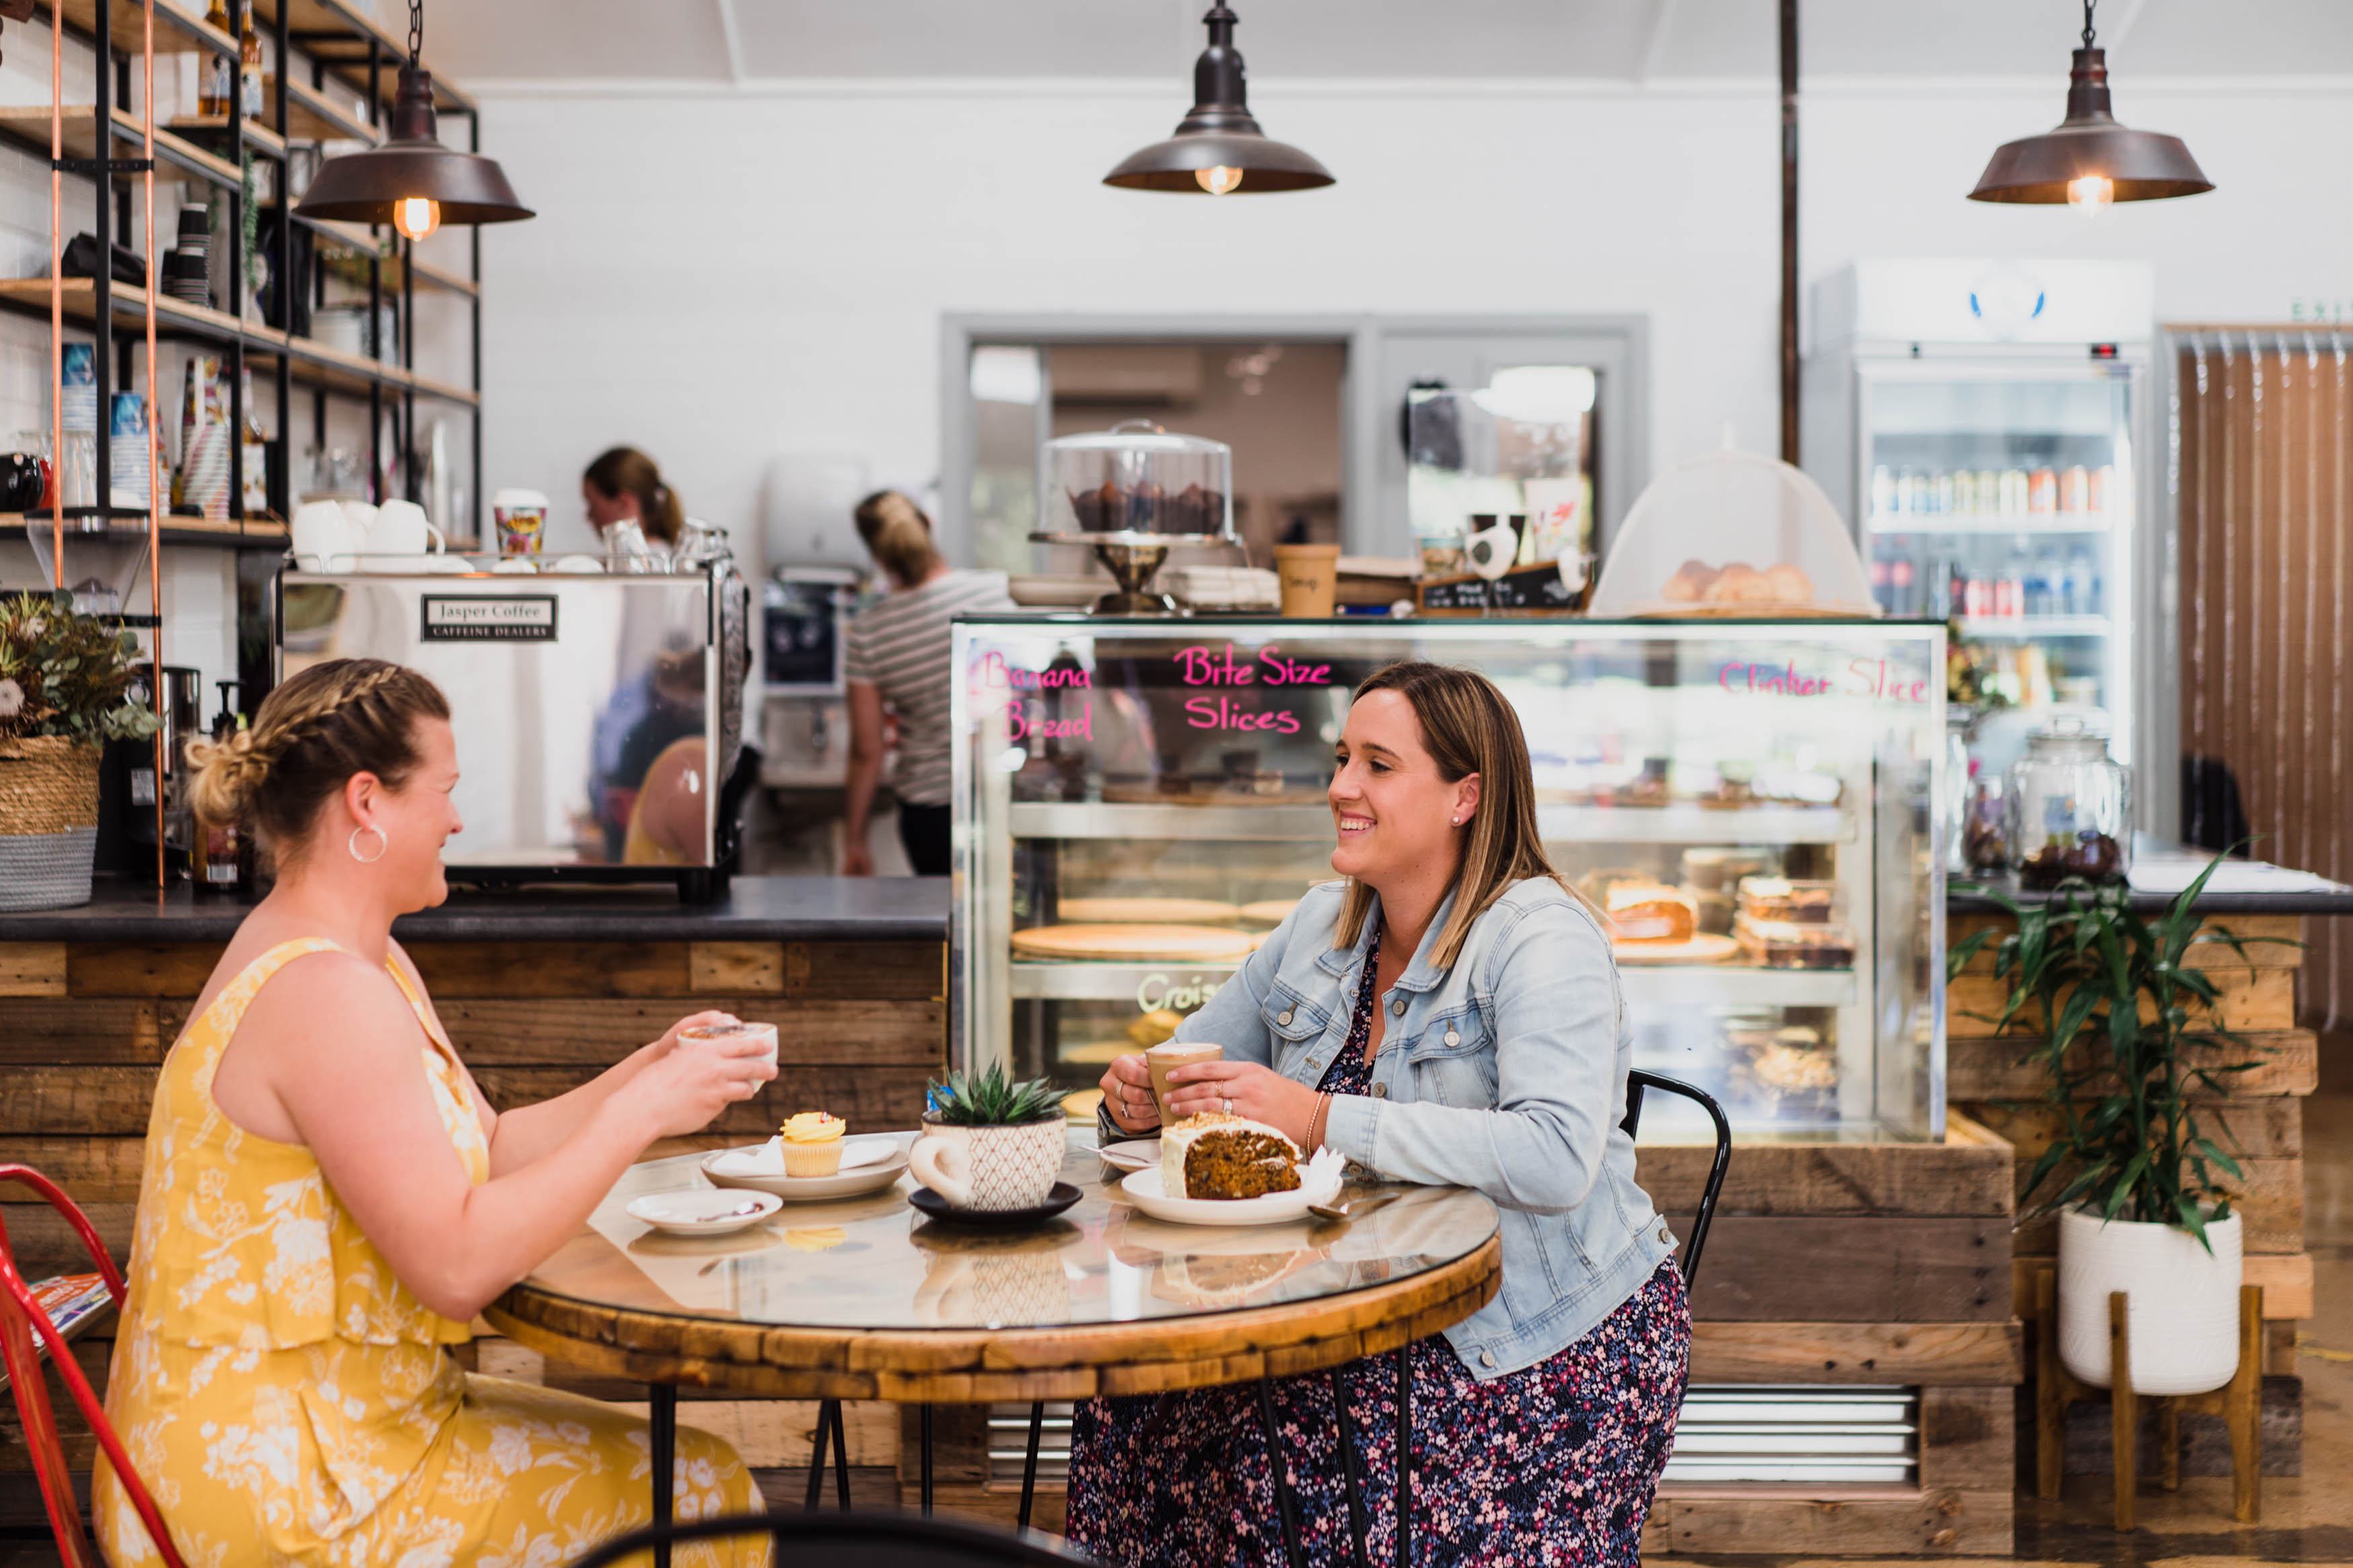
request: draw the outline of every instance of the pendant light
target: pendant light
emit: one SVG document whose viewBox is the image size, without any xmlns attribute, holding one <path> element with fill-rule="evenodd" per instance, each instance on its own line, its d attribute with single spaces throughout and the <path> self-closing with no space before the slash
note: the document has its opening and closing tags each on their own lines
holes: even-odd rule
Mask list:
<svg viewBox="0 0 2353 1568">
<path fill-rule="evenodd" d="M 2096 212 L 2111 203 L 2196 195 L 2214 188 L 2179 137 L 2126 128 L 2113 119 L 2104 51 L 2094 47 L 2093 0 L 2084 0 L 2082 47 L 2073 52 L 2066 119 L 2046 133 L 2006 143 L 1996 151 L 1969 197 L 1974 201 L 2035 204 L 2067 203 L 2084 212 Z"/>
<path fill-rule="evenodd" d="M 1209 42 L 1195 66 L 1195 103 L 1171 137 L 1134 153 L 1105 176 L 1103 184 L 1134 189 L 1217 195 L 1301 190 L 1334 184 L 1335 179 L 1315 158 L 1299 149 L 1267 138 L 1247 107 L 1244 61 L 1231 41 L 1238 16 L 1220 0 L 1203 16 Z"/>
<path fill-rule="evenodd" d="M 388 139 L 383 145 L 328 160 L 319 169 L 294 209 L 299 216 L 391 226 L 409 241 L 422 240 L 442 224 L 483 224 L 531 218 L 535 214 L 522 205 L 498 163 L 490 158 L 445 147 L 438 139 L 431 75 L 420 64 L 423 26 L 421 0 L 410 0 L 409 60 L 400 68 Z"/>
</svg>

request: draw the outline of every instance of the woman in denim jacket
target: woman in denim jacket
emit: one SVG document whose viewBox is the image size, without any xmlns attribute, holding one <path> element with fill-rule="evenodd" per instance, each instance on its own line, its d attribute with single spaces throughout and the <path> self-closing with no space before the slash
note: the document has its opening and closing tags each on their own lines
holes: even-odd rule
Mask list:
<svg viewBox="0 0 2353 1568">
<path fill-rule="evenodd" d="M 1684 1391 L 1691 1320 L 1670 1233 L 1636 1182 L 1632 1142 L 1621 1131 L 1631 1045 L 1609 939 L 1599 919 L 1551 870 L 1537 836 L 1530 762 L 1516 714 L 1491 681 L 1470 670 L 1409 661 L 1377 671 L 1356 690 L 1329 788 L 1341 881 L 1317 887 L 1176 1037 L 1221 1044 L 1224 1059 L 1172 1072 L 1172 1112 L 1230 1111 L 1279 1128 L 1304 1149 L 1326 1144 L 1386 1179 L 1475 1187 L 1499 1208 L 1503 1277 L 1497 1298 L 1464 1322 L 1412 1346 L 1416 1554 L 1422 1563 L 1633 1564 Z M 1074 1428 L 1069 1530 L 1074 1542 L 1111 1563 L 1178 1565 L 1274 1562 L 1282 1552 L 1269 1452 L 1253 1391 L 1223 1388 L 1082 1405 Z M 1276 1383 L 1277 1441 L 1296 1487 L 1309 1562 L 1350 1560 L 1331 1381 L 1318 1373 Z M 1386 1561 L 1395 1543 L 1394 1374 L 1382 1363 L 1341 1368 L 1370 1504 L 1368 1556 Z M 1104 1111 L 1123 1136 L 1147 1132 L 1159 1122 L 1143 1058 L 1124 1056 L 1103 1077 Z"/>
</svg>

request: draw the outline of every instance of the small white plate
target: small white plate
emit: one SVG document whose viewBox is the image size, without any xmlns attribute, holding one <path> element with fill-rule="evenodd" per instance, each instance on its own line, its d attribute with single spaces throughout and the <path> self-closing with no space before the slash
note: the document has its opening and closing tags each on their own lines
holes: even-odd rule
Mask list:
<svg viewBox="0 0 2353 1568">
<path fill-rule="evenodd" d="M 1310 1204 L 1328 1201 L 1339 1189 L 1307 1187 L 1241 1200 L 1201 1200 L 1166 1197 L 1162 1194 L 1159 1169 L 1155 1166 L 1124 1176 L 1119 1189 L 1139 1208 L 1151 1217 L 1187 1225 L 1221 1226 L 1272 1225 L 1303 1217 Z"/>
<path fill-rule="evenodd" d="M 534 574 L 539 569 L 536 563 L 528 558 L 520 556 L 501 557 L 491 569 L 495 573 L 516 574 Z"/>
<path fill-rule="evenodd" d="M 643 1195 L 627 1204 L 625 1211 L 629 1216 L 665 1233 L 684 1236 L 718 1236 L 750 1227 L 773 1215 L 782 1207 L 782 1200 L 772 1194 L 714 1188 L 686 1190 Z"/>
<path fill-rule="evenodd" d="M 548 570 L 563 574 L 597 574 L 604 573 L 606 569 L 602 562 L 593 557 L 573 553 L 557 559 Z"/>
<path fill-rule="evenodd" d="M 1160 1156 L 1160 1147 L 1157 1140 L 1130 1140 L 1099 1147 L 1096 1153 L 1103 1162 L 1123 1171 L 1134 1172 L 1156 1169 Z"/>
<path fill-rule="evenodd" d="M 794 1202 L 837 1199 L 859 1196 L 891 1186 L 906 1169 L 907 1152 L 900 1139 L 885 1136 L 846 1139 L 840 1171 L 831 1176 L 795 1177 L 785 1174 L 776 1141 L 713 1152 L 700 1162 L 704 1176 L 721 1187 L 759 1192 Z"/>
</svg>

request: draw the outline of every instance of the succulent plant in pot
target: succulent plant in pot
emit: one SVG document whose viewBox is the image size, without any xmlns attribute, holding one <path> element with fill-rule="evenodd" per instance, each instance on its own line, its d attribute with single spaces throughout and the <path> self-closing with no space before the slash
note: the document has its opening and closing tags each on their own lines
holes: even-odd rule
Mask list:
<svg viewBox="0 0 2353 1568">
<path fill-rule="evenodd" d="M 954 1209 L 1000 1212 L 1038 1208 L 1046 1202 L 1066 1154 L 1066 1116 L 1061 1101 L 1065 1092 L 1045 1079 L 1015 1082 L 999 1064 L 993 1064 L 975 1073 L 953 1072 L 931 1086 L 923 1135 L 910 1152 L 910 1170 L 917 1182 L 936 1193 Z"/>
<path fill-rule="evenodd" d="M 152 737 L 159 722 L 139 689 L 137 637 L 73 610 L 70 594 L 0 595 L 0 910 L 68 908 L 89 901 L 97 829 L 100 757 L 104 741 Z"/>
<path fill-rule="evenodd" d="M 2224 927 L 2209 930 L 2193 907 L 2215 868 L 2212 864 L 2156 916 L 2136 911 L 2126 887 L 2065 879 L 2044 902 L 2023 903 L 1994 889 L 1976 889 L 2010 913 L 2014 932 L 1979 931 L 1951 948 L 1947 967 L 1956 976 L 1999 934 L 1994 973 L 2010 984 L 1996 1028 L 2024 1019 L 2042 1034 L 2024 1058 L 2048 1076 L 2043 1100 L 2056 1130 L 2023 1187 L 2021 1220 L 2056 1214 L 2060 1220 L 2059 1348 L 2069 1372 L 2088 1384 L 2109 1386 L 2108 1295 L 2120 1289 L 2129 1296 L 2134 1386 L 2143 1394 L 2190 1394 L 2221 1386 L 2236 1367 L 2242 1226 L 2228 1183 L 2243 1179 L 2239 1163 L 2206 1131 L 2200 1100 L 2229 1094 L 2232 1078 L 2258 1065 L 2246 1043 L 2221 1022 L 2216 979 L 2194 961 L 2194 949 L 2220 943 L 2245 958 L 2244 943 Z"/>
</svg>

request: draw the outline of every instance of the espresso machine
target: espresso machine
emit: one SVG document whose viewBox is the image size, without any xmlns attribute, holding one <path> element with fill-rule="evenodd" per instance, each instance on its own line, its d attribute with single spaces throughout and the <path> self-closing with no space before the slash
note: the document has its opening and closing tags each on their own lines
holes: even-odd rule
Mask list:
<svg viewBox="0 0 2353 1568">
<path fill-rule="evenodd" d="M 749 590 L 725 554 L 672 569 L 605 573 L 425 569 L 434 558 L 417 558 L 415 570 L 283 574 L 279 599 L 280 679 L 327 658 L 364 656 L 402 663 L 433 679 L 450 701 L 461 778 L 454 795 L 465 829 L 447 844 L 442 859 L 451 880 L 494 886 L 552 882 L 669 882 L 696 903 L 721 897 L 738 860 L 741 806 L 757 763 L 742 733 L 749 665 Z"/>
</svg>

